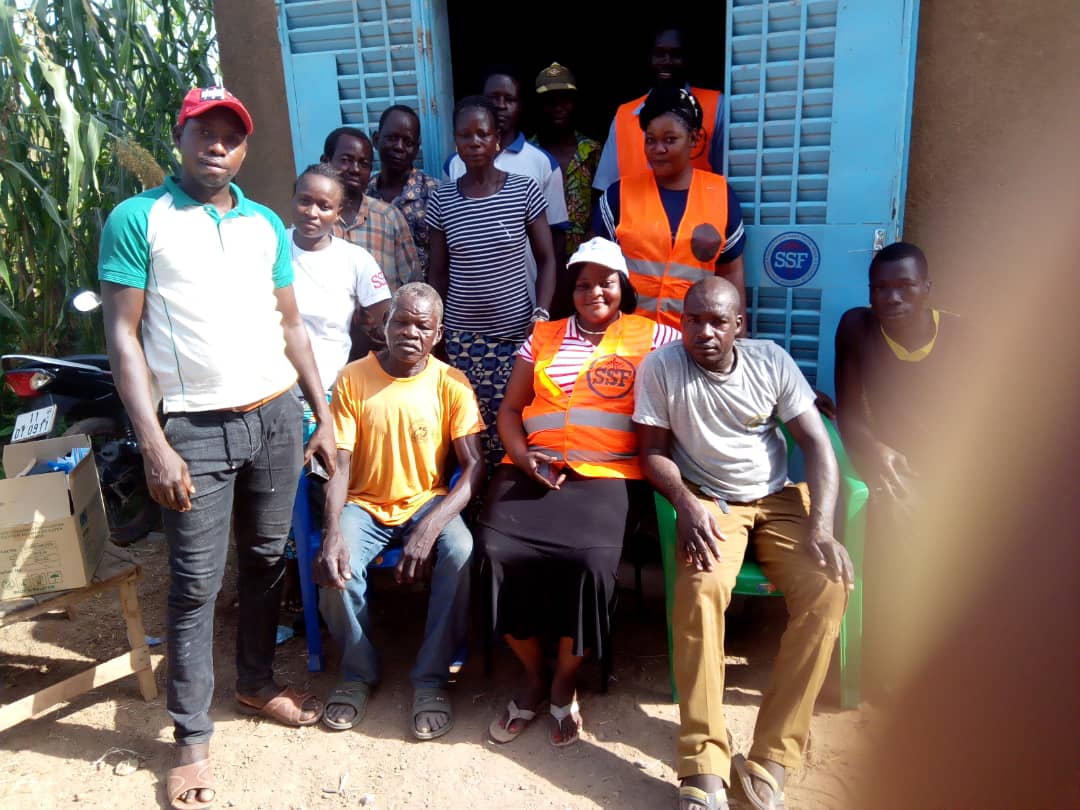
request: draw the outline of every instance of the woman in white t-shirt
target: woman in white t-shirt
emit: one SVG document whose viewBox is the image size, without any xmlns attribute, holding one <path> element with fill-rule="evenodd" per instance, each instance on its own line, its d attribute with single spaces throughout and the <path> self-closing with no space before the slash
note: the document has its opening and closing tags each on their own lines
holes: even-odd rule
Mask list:
<svg viewBox="0 0 1080 810">
<path fill-rule="evenodd" d="M 339 172 L 328 163 L 309 165 L 297 178 L 291 203 L 292 228 L 288 231 L 294 277 L 293 286 L 297 305 L 308 333 L 322 384 L 328 400 L 340 370 L 346 365 L 353 343 L 354 323 L 367 330 L 371 343 L 381 346 L 384 318 L 390 298 L 390 291 L 383 273 L 370 253 L 362 247 L 333 236 L 331 232 L 341 213 L 345 191 Z M 283 605 L 291 612 L 302 611 L 295 547 L 291 535 L 286 550 L 286 583 L 283 594 Z M 315 421 L 311 407 L 301 398 L 304 409 L 304 442 L 315 431 Z M 315 493 L 310 499 L 313 510 L 317 510 L 322 499 Z"/>
<path fill-rule="evenodd" d="M 390 290 L 383 274 L 372 255 L 364 248 L 332 235 L 332 227 L 338 219 L 344 199 L 344 187 L 337 170 L 328 164 L 313 164 L 305 169 L 297 179 L 291 204 L 293 225 L 289 232 L 294 279 L 293 284 L 297 305 L 307 329 L 324 389 L 331 390 L 341 369 L 348 361 L 353 340 L 352 324 L 357 321 L 376 345 L 381 345 L 383 321 L 390 297 Z"/>
</svg>

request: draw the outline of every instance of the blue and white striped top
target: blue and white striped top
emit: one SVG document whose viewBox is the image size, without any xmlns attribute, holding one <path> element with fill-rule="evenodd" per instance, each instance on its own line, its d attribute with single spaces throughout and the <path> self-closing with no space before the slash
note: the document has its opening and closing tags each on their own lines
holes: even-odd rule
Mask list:
<svg viewBox="0 0 1080 810">
<path fill-rule="evenodd" d="M 533 307 L 525 257 L 530 248 L 526 227 L 546 212 L 547 205 L 535 180 L 521 175 L 508 174 L 501 189 L 491 196 L 480 198 L 465 197 L 459 192 L 456 182 L 445 183 L 432 194 L 427 212 L 429 227 L 445 233 L 449 259 L 449 289 L 445 306 L 444 321 L 446 328 L 479 333 L 489 337 L 522 339 L 527 331 Z"/>
</svg>

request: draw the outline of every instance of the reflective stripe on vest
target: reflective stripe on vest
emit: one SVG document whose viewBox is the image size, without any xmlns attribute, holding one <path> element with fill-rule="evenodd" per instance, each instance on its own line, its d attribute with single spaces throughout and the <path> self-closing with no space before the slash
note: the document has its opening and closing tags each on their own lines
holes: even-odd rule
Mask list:
<svg viewBox="0 0 1080 810">
<path fill-rule="evenodd" d="M 675 328 L 679 328 L 683 297 L 694 282 L 715 272 L 715 259 L 704 262 L 695 257 L 691 248 L 693 229 L 704 224 L 711 224 L 721 236 L 717 257 L 723 252 L 727 225 L 727 182 L 722 176 L 694 170 L 685 208 L 673 245 L 668 220 L 654 176 L 650 173 L 621 179 L 619 222 L 616 228 L 616 238 L 627 260 L 631 280 L 639 296 L 638 313 Z"/>
<path fill-rule="evenodd" d="M 571 461 L 592 464 L 601 464 L 613 462 L 637 460 L 637 451 L 627 453 L 607 452 L 592 450 L 571 450 L 564 454 L 547 446 L 529 444 L 528 450 L 542 452 L 559 462 Z M 606 476 L 610 477 L 622 477 L 620 476 Z M 575 465 L 570 465 L 576 469 Z"/>
<path fill-rule="evenodd" d="M 532 336 L 534 364 L 533 399 L 523 411 L 522 419 L 530 450 L 542 451 L 587 477 L 640 479 L 642 475 L 637 456 L 637 439 L 633 424 L 633 386 L 638 364 L 652 348 L 655 325 L 651 320 L 633 315 L 622 315 L 606 332 L 600 343 L 580 370 L 570 395 L 553 385 L 545 372 L 560 349 L 568 321 L 537 322 Z"/>
<path fill-rule="evenodd" d="M 568 424 L 590 427 L 599 427 L 611 430 L 634 431 L 632 420 L 628 415 L 611 413 L 607 411 L 575 407 L 568 410 L 565 414 L 554 413 L 532 416 L 522 421 L 527 434 L 532 434 L 544 430 L 557 430 Z"/>
<path fill-rule="evenodd" d="M 666 264 L 662 262 L 641 260 L 634 262 L 634 272 L 642 276 L 650 276 L 661 280 L 666 275 L 672 278 L 688 280 L 692 283 L 698 280 L 704 275 L 711 274 L 698 267 L 692 267 L 676 264 Z"/>
<path fill-rule="evenodd" d="M 658 314 L 666 313 L 675 320 L 674 327 L 679 328 L 681 324 L 682 304 L 682 298 L 667 298 L 659 299 L 652 296 L 638 296 L 638 308 L 635 313 L 662 323 L 668 323 L 668 320 L 663 320 Z"/>
<path fill-rule="evenodd" d="M 650 172 L 644 146 L 644 133 L 640 126 L 638 112 L 648 96 L 643 96 L 635 100 L 620 105 L 615 114 L 615 137 L 618 168 L 620 179 L 630 175 Z M 698 100 L 702 107 L 703 121 L 706 137 L 703 149 L 700 144 L 691 161 L 694 168 L 706 171 L 713 171 L 709 159 L 718 111 L 722 96 L 719 91 L 691 87 L 691 92 Z"/>
</svg>

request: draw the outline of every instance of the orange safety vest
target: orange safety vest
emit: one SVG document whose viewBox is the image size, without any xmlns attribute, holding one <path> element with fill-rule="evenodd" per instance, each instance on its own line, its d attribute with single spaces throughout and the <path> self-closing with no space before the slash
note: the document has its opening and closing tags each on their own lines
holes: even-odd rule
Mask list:
<svg viewBox="0 0 1080 810">
<path fill-rule="evenodd" d="M 644 134 L 640 126 L 638 112 L 647 97 L 647 94 L 633 101 L 620 105 L 615 116 L 615 133 L 619 178 L 651 171 L 644 150 Z M 703 124 L 706 134 L 704 149 L 692 161 L 693 167 L 705 171 L 714 171 L 709 161 L 710 147 L 714 133 L 716 118 L 722 95 L 719 91 L 702 89 L 692 87 L 691 92 L 698 100 L 702 107 L 703 117 Z"/>
<path fill-rule="evenodd" d="M 632 419 L 634 407 L 634 383 L 639 363 L 651 350 L 655 328 L 654 321 L 625 313 L 617 322 L 609 326 L 591 358 L 581 369 L 569 395 L 545 374 L 561 345 L 567 320 L 535 323 L 532 337 L 534 362 L 534 399 L 522 412 L 529 450 L 544 450 L 583 476 L 598 478 L 643 479 L 638 457 L 638 443 Z"/>
<path fill-rule="evenodd" d="M 715 260 L 703 262 L 695 257 L 691 249 L 692 232 L 699 224 L 713 224 L 721 236 L 720 256 L 726 242 L 728 196 L 726 179 L 721 175 L 694 170 L 685 211 L 672 244 L 669 223 L 653 173 L 621 178 L 619 222 L 616 228 L 616 239 L 627 261 L 631 280 L 638 294 L 638 314 L 679 329 L 684 297 L 694 282 L 715 272 Z"/>
</svg>

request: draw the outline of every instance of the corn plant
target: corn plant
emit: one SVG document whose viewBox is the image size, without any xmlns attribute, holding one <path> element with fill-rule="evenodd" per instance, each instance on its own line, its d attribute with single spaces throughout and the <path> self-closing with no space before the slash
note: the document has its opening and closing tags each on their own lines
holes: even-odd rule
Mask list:
<svg viewBox="0 0 1080 810">
<path fill-rule="evenodd" d="M 160 183 L 164 173 L 175 170 L 171 131 L 183 95 L 190 87 L 216 83 L 216 39 L 210 0 L 28 0 L 0 1 L 0 351 L 103 351 L 100 318 L 78 315 L 67 304 L 79 288 L 96 287 L 96 267 L 100 230 L 106 216 L 120 200 Z"/>
</svg>

